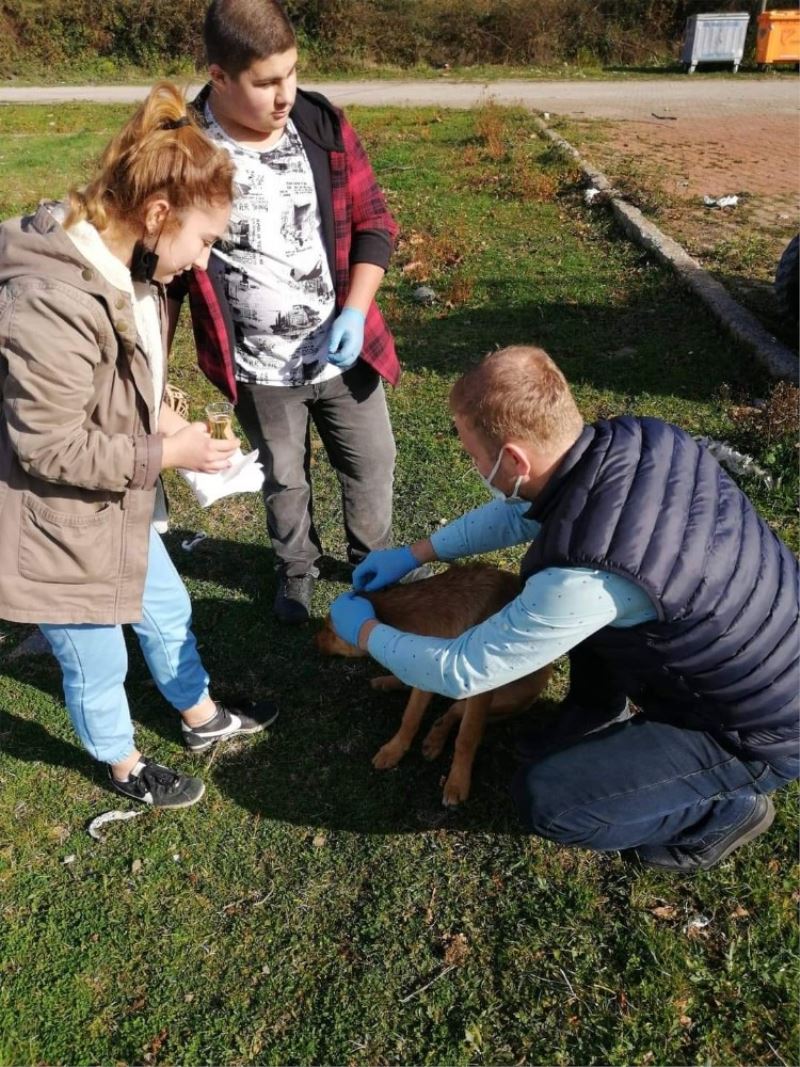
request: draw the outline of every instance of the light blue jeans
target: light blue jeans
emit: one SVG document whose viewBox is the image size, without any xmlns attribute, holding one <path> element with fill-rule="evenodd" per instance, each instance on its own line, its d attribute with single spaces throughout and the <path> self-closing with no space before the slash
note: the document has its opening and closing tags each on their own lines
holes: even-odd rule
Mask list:
<svg viewBox="0 0 800 1067">
<path fill-rule="evenodd" d="M 65 701 L 74 727 L 83 745 L 94 758 L 112 764 L 120 762 L 135 750 L 133 727 L 124 686 L 128 665 L 127 651 L 121 626 L 84 624 L 76 625 L 41 624 L 41 628 L 61 666 Z M 191 628 L 191 607 L 188 594 L 159 535 L 151 527 L 148 564 L 143 597 L 142 620 L 133 626 L 152 677 L 163 696 L 177 711 L 184 711 L 202 701 L 208 694 L 209 678 L 202 665 Z"/>
</svg>

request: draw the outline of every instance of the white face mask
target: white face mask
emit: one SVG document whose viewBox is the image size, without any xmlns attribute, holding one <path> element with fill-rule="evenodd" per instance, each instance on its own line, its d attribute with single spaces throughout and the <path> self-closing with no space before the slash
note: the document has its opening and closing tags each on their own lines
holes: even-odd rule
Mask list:
<svg viewBox="0 0 800 1067">
<path fill-rule="evenodd" d="M 477 471 L 478 475 L 483 483 L 494 498 L 505 501 L 508 504 L 514 504 L 522 501 L 522 498 L 518 494 L 519 488 L 524 477 L 522 474 L 516 480 L 511 494 L 507 495 L 500 489 L 492 484 L 493 480 L 497 473 L 502 459 L 504 448 L 501 448 L 493 467 L 488 476 L 484 476 Z"/>
</svg>

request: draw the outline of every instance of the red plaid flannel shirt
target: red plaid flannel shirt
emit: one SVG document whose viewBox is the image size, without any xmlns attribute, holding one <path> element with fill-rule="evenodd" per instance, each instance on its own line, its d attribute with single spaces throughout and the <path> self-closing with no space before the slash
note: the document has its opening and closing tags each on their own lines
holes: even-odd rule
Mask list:
<svg viewBox="0 0 800 1067">
<path fill-rule="evenodd" d="M 330 195 L 333 213 L 335 270 L 333 278 L 338 309 L 343 306 L 349 293 L 351 266 L 358 262 L 373 262 L 385 268 L 397 234 L 397 225 L 389 212 L 368 158 L 355 132 L 341 112 L 325 102 L 328 110 L 337 117 L 341 148 L 327 148 L 330 166 Z M 235 403 L 237 396 L 231 315 L 223 294 L 206 271 L 193 270 L 188 277 L 178 277 L 169 287 L 169 298 L 181 302 L 188 292 L 199 366 L 208 378 Z M 362 358 L 392 385 L 397 385 L 401 373 L 393 338 L 374 300 L 366 317 Z M 209 87 L 200 94 L 194 105 L 201 116 Z M 385 256 L 375 254 L 375 241 L 370 241 L 370 235 L 388 250 Z M 306 111 L 316 95 L 303 94 Z M 317 173 L 314 174 L 318 194 L 324 195 Z M 369 247 L 359 250 L 359 236 Z"/>
</svg>

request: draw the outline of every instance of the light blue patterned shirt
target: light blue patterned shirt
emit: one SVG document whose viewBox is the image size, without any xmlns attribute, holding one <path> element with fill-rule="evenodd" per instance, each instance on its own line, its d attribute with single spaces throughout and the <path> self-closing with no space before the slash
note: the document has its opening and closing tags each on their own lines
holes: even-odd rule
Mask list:
<svg viewBox="0 0 800 1067">
<path fill-rule="evenodd" d="M 605 626 L 629 627 L 656 619 L 656 611 L 649 597 L 630 579 L 597 569 L 553 567 L 536 573 L 527 581 L 518 597 L 496 614 L 453 640 L 407 634 L 381 623 L 371 631 L 368 646 L 369 654 L 407 684 L 458 700 L 505 684 L 547 665 Z M 510 504 L 495 500 L 453 521 L 430 537 L 438 558 L 447 561 L 529 542 L 538 534 L 541 524 L 524 516 L 531 503 Z"/>
</svg>

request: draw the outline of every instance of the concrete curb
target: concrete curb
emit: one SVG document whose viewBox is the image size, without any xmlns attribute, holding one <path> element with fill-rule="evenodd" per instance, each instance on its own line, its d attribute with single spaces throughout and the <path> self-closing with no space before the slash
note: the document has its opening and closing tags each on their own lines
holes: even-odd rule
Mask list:
<svg viewBox="0 0 800 1067">
<path fill-rule="evenodd" d="M 720 282 L 716 281 L 681 245 L 661 231 L 636 208 L 618 195 L 605 175 L 591 166 L 569 142 L 548 127 L 542 119 L 534 116 L 533 121 L 540 134 L 577 162 L 584 176 L 603 194 L 617 223 L 629 238 L 644 248 L 660 262 L 670 266 L 681 281 L 700 298 L 720 324 L 737 340 L 752 350 L 756 357 L 774 377 L 796 380 L 798 376 L 798 356 L 765 329 L 755 316 L 736 301 Z"/>
</svg>

